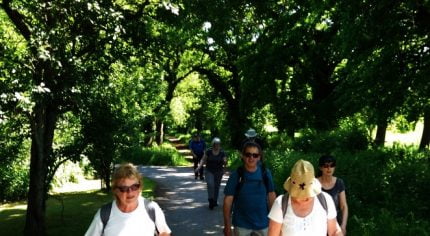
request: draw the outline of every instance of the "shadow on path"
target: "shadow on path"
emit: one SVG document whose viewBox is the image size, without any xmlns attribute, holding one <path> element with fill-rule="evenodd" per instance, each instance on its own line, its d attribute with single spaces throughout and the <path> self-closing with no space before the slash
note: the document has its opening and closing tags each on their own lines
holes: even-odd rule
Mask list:
<svg viewBox="0 0 430 236">
<path fill-rule="evenodd" d="M 139 170 L 144 176 L 152 179 L 158 183 L 158 189 L 156 200 L 163 209 L 166 216 L 167 222 L 172 231 L 172 235 L 177 236 L 222 235 L 223 223 L 222 209 L 223 191 L 226 181 L 228 177 L 225 175 L 222 182 L 218 201 L 220 206 L 213 210 L 209 210 L 208 206 L 206 186 L 206 181 L 194 180 L 194 174 L 192 168 L 188 167 L 169 167 L 147 166 L 140 166 Z"/>
</svg>

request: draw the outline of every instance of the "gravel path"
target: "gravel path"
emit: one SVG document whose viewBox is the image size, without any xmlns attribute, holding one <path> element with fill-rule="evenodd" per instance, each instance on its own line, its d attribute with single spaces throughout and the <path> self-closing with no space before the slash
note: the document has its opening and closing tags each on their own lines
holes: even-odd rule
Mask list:
<svg viewBox="0 0 430 236">
<path fill-rule="evenodd" d="M 194 180 L 194 175 L 192 172 L 192 167 L 169 167 L 147 166 L 140 166 L 138 170 L 145 176 L 152 179 L 157 182 L 159 189 L 158 195 L 155 200 L 162 208 L 166 216 L 167 222 L 172 231 L 172 236 L 189 236 L 212 235 L 222 235 L 223 221 L 222 211 L 223 191 L 226 181 L 228 177 L 225 175 L 222 182 L 218 202 L 220 206 L 213 210 L 209 210 L 208 206 L 206 186 L 206 181 Z"/>
</svg>

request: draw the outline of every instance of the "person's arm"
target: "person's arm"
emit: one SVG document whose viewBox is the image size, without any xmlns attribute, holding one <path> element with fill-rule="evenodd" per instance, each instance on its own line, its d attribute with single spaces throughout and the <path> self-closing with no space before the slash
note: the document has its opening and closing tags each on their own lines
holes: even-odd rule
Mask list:
<svg viewBox="0 0 430 236">
<path fill-rule="evenodd" d="M 268 236 L 279 236 L 281 232 L 282 224 L 272 220 L 270 220 L 269 223 L 268 232 Z"/>
<path fill-rule="evenodd" d="M 330 236 L 343 236 L 342 230 L 340 228 L 337 222 L 336 218 L 332 218 L 334 219 L 328 219 L 327 222 L 327 234 Z"/>
<path fill-rule="evenodd" d="M 159 232 L 159 236 L 169 236 L 171 235 L 171 231 L 168 225 L 167 224 L 164 213 L 163 212 L 159 205 L 155 202 L 151 202 L 153 205 L 155 212 L 155 226 L 158 230 Z"/>
<path fill-rule="evenodd" d="M 224 198 L 223 210 L 224 222 L 224 236 L 230 236 L 232 235 L 231 230 L 231 210 L 233 202 L 234 196 L 228 195 L 227 194 Z"/>
<path fill-rule="evenodd" d="M 342 214 L 342 225 L 340 226 L 342 231 L 343 235 L 346 235 L 346 229 L 348 217 L 348 206 L 347 204 L 345 191 L 342 191 L 339 195 L 339 203 Z"/>
<path fill-rule="evenodd" d="M 101 236 L 102 234 L 103 229 L 103 225 L 102 221 L 100 217 L 100 210 L 98 210 L 93 219 L 90 226 L 89 227 L 85 234 L 85 236 Z"/>
<path fill-rule="evenodd" d="M 199 163 L 198 167 L 196 168 L 195 172 L 198 172 L 203 165 L 206 164 L 207 158 L 206 152 L 205 152 L 200 162 Z"/>
<path fill-rule="evenodd" d="M 267 198 L 268 196 L 268 203 L 269 209 L 271 209 L 276 198 L 276 194 L 273 190 L 272 192 L 269 192 Z"/>
</svg>

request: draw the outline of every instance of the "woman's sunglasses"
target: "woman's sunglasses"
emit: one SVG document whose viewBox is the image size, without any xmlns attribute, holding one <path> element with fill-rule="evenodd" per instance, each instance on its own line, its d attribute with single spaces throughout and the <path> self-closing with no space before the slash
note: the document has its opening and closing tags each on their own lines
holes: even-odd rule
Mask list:
<svg viewBox="0 0 430 236">
<path fill-rule="evenodd" d="M 140 184 L 134 184 L 130 186 L 118 186 L 117 188 L 120 192 L 125 193 L 123 192 L 128 192 L 132 191 L 133 192 L 139 189 L 140 188 Z"/>
<path fill-rule="evenodd" d="M 333 164 L 325 164 L 321 166 L 324 168 L 333 168 L 337 165 Z"/>
<path fill-rule="evenodd" d="M 255 158 L 259 158 L 260 156 L 260 154 L 258 153 L 251 153 L 247 152 L 243 155 L 247 158 L 252 158 L 250 157 Z"/>
</svg>

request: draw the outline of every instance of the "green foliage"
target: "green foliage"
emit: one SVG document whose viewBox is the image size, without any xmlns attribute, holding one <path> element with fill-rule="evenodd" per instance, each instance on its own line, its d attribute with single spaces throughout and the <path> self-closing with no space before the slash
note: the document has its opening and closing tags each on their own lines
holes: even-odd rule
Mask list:
<svg viewBox="0 0 430 236">
<path fill-rule="evenodd" d="M 346 185 L 346 192 L 349 209 L 350 219 L 348 225 L 348 232 L 352 235 L 380 235 L 384 233 L 391 236 L 396 232 L 403 232 L 403 235 L 410 235 L 415 232 L 421 235 L 429 230 L 430 223 L 428 219 L 429 206 L 428 201 L 430 174 L 428 162 L 428 154 L 420 153 L 415 150 L 406 148 L 394 148 L 390 149 L 370 150 L 354 152 L 334 152 L 337 162 L 335 175 L 343 179 Z M 292 167 L 297 160 L 304 159 L 313 163 L 317 171 L 318 159 L 321 153 L 307 153 L 285 150 L 272 150 L 266 152 L 266 164 L 273 173 L 277 193 L 283 193 L 283 184 L 289 175 Z"/>
<path fill-rule="evenodd" d="M 185 165 L 188 163 L 185 159 L 174 147 L 169 144 L 162 144 L 161 146 L 147 147 L 134 146 L 129 149 L 124 151 L 121 155 L 120 162 L 130 162 L 136 165 L 157 165 L 178 166 Z"/>
<path fill-rule="evenodd" d="M 293 142 L 292 147 L 294 150 L 306 152 L 329 153 L 333 152 L 337 150 L 348 150 L 352 152 L 357 151 L 369 149 L 368 148 L 370 144 L 370 139 L 368 135 L 366 130 L 358 127 L 351 128 L 339 128 L 333 131 L 319 132 L 312 130 L 305 130 L 301 133 L 300 137 L 297 137 Z"/>
<path fill-rule="evenodd" d="M 14 118 L 16 119 L 11 119 L 6 122 L 0 122 L 0 183 L 0 202 L 21 200 L 25 198 L 27 195 L 29 183 L 29 164 L 27 151 L 30 146 L 29 142 L 25 138 L 23 129 L 20 124 L 21 120 Z"/>
</svg>

